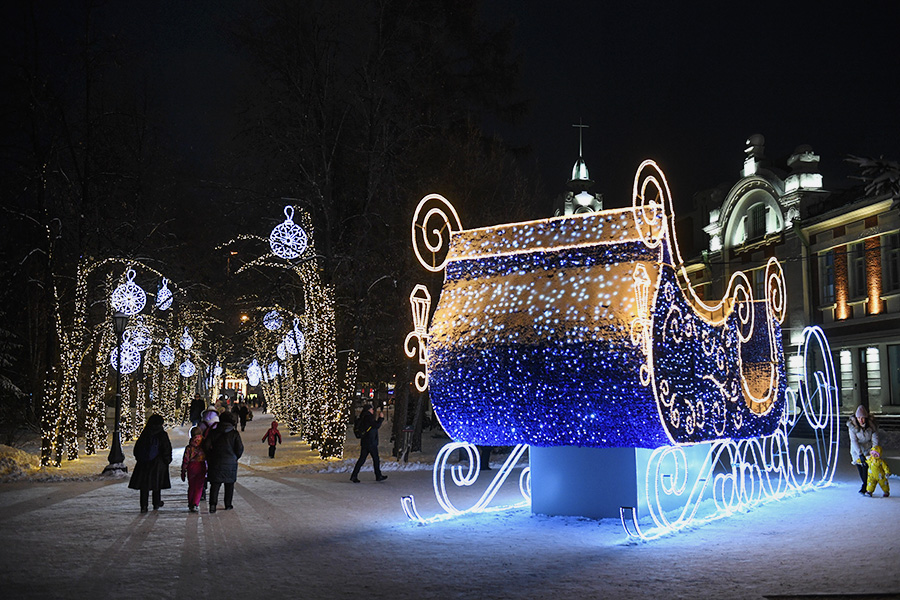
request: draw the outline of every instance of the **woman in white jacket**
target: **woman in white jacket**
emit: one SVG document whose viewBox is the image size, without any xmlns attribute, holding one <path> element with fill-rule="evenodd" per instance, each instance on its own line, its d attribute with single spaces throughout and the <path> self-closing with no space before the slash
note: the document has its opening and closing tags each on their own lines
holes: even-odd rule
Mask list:
<svg viewBox="0 0 900 600">
<path fill-rule="evenodd" d="M 847 423 L 851 454 L 853 462 L 857 467 L 862 483 L 859 493 L 865 495 L 867 482 L 868 468 L 866 461 L 869 452 L 873 446 L 879 445 L 878 428 L 877 424 L 864 406 L 860 405 L 853 416 L 849 418 Z"/>
</svg>

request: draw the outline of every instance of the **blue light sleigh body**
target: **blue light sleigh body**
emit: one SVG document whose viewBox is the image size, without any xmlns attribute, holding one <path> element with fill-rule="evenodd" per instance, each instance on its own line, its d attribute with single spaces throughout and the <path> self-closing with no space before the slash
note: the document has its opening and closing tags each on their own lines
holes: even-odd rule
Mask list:
<svg viewBox="0 0 900 600">
<path fill-rule="evenodd" d="M 644 161 L 635 179 L 632 207 L 479 229 L 452 231 L 444 260 L 445 280 L 424 342 L 427 383 L 434 411 L 457 449 L 474 445 L 516 446 L 507 463 L 527 446 L 633 447 L 656 450 L 648 468 L 665 471 L 667 462 L 677 470 L 681 445 L 708 444 L 709 464 L 693 483 L 683 482 L 686 505 L 699 501 L 708 485 L 715 487 L 713 466 L 726 456 L 738 471 L 729 474 L 736 480 L 752 469 L 774 494 L 823 482 L 838 434 L 822 411 L 835 412 L 833 367 L 801 398 L 819 397 L 813 427 L 829 427 L 829 453 L 817 467 L 808 447 L 798 450 L 796 469 L 788 458 L 787 430 L 797 418 L 796 402 L 786 382 L 781 326 L 785 313 L 785 280 L 778 260 L 770 259 L 756 294 L 744 272 L 734 273 L 721 300 L 709 304 L 692 287 L 674 236 L 674 213 L 666 179 L 653 162 Z M 447 454 L 435 464 L 435 489 L 442 506 L 451 514 L 459 512 L 448 499 L 437 469 L 446 469 Z M 430 227 L 425 218 L 418 226 L 430 251 L 454 221 L 445 218 L 448 228 Z M 455 483 L 468 486 L 476 475 L 453 466 Z M 521 493 L 529 500 L 527 467 L 520 480 Z M 741 486 L 733 484 L 719 495 L 741 496 Z M 694 515 L 689 511 L 674 520 L 684 525 Z M 804 338 L 826 344 L 823 338 L 811 332 Z M 628 532 L 647 537 L 634 522 Z M 473 465 L 478 461 L 477 451 L 469 450 Z M 673 523 L 654 519 L 664 530 Z M 426 215 L 436 219 L 442 212 L 434 209 Z"/>
</svg>

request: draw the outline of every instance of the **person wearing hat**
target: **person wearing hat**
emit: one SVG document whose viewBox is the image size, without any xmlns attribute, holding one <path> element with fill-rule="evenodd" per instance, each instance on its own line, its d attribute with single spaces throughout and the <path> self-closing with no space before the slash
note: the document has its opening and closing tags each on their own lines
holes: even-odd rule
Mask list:
<svg viewBox="0 0 900 600">
<path fill-rule="evenodd" d="M 853 462 L 857 467 L 862 483 L 859 493 L 864 495 L 867 489 L 868 475 L 868 467 L 866 458 L 873 446 L 879 446 L 878 426 L 874 419 L 863 405 L 859 405 L 854 414 L 848 420 L 847 424 L 850 443 L 850 450 Z"/>
<path fill-rule="evenodd" d="M 877 483 L 880 486 L 884 497 L 890 497 L 890 488 L 888 478 L 891 472 L 888 466 L 882 458 L 882 448 L 878 445 L 874 445 L 870 451 L 866 460 L 868 467 L 868 482 L 865 494 L 872 498 Z"/>
<path fill-rule="evenodd" d="M 382 475 L 380 468 L 380 460 L 378 452 L 378 431 L 384 420 L 384 416 L 383 412 L 379 412 L 377 421 L 374 414 L 374 407 L 370 404 L 365 404 L 358 418 L 361 422 L 360 427 L 363 433 L 360 439 L 361 447 L 361 452 L 358 460 L 351 475 L 350 480 L 355 483 L 359 483 L 358 475 L 361 468 L 365 462 L 368 455 L 372 456 L 373 465 L 376 481 L 382 481 L 388 478 L 386 475 Z"/>
<path fill-rule="evenodd" d="M 133 450 L 136 462 L 128 487 L 140 491 L 139 503 L 141 513 L 147 513 L 151 492 L 152 498 L 153 510 L 158 510 L 164 503 L 161 498 L 161 490 L 171 488 L 168 466 L 172 461 L 172 448 L 170 440 L 164 429 L 164 421 L 161 415 L 154 414 L 149 417 L 143 430 L 135 443 Z"/>
</svg>

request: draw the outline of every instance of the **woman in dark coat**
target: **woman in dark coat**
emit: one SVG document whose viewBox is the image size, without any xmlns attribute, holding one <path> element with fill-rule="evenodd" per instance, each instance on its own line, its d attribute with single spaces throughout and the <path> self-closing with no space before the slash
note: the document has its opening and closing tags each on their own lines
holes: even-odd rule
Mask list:
<svg viewBox="0 0 900 600">
<path fill-rule="evenodd" d="M 219 490 L 224 483 L 224 502 L 226 511 L 232 509 L 234 486 L 237 476 L 238 460 L 241 456 L 244 448 L 239 433 L 236 429 L 236 419 L 233 413 L 227 411 L 222 413 L 219 424 L 212 432 L 207 440 L 207 462 L 208 468 L 207 479 L 210 484 L 209 497 L 209 513 L 216 512 Z"/>
<path fill-rule="evenodd" d="M 172 447 L 168 436 L 163 427 L 163 419 L 160 415 L 154 414 L 148 420 L 146 425 L 135 444 L 133 450 L 136 462 L 128 487 L 140 490 L 140 508 L 142 513 L 148 512 L 148 501 L 152 490 L 153 510 L 157 510 L 164 504 L 161 498 L 161 490 L 171 488 L 168 465 L 172 462 Z"/>
</svg>

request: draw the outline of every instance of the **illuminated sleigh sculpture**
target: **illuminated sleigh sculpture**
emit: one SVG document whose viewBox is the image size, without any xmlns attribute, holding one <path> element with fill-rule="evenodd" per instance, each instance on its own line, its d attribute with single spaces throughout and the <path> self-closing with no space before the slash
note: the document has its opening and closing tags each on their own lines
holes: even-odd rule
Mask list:
<svg viewBox="0 0 900 600">
<path fill-rule="evenodd" d="M 664 177 L 652 160 L 643 162 L 636 175 L 631 208 L 462 231 L 455 210 L 441 196 L 427 196 L 413 218 L 413 246 L 422 265 L 433 272 L 447 271 L 430 330 L 425 331 L 431 299 L 423 285 L 411 294 L 415 329 L 407 336 L 406 351 L 425 366 L 415 382 L 421 391 L 428 387 L 435 413 L 453 441 L 439 453 L 433 474 L 438 501 L 449 514 L 484 510 L 528 446 L 628 447 L 652 449 L 647 470 L 646 496 L 640 503 L 657 527 L 645 533 L 639 528 L 635 507 L 623 509 L 621 521 L 630 535 L 648 538 L 685 526 L 695 518 L 701 501 L 712 497 L 716 504 L 710 519 L 787 492 L 829 484 L 834 471 L 837 445 L 835 379 L 831 363 L 803 380 L 802 411 L 821 440 L 818 453 L 802 445 L 791 461 L 787 433 L 798 417 L 795 396 L 787 385 L 780 334 L 785 308 L 784 277 L 779 263 L 771 258 L 765 271 L 765 298 L 755 301 L 746 275 L 737 272 L 730 280 L 723 301 L 708 305 L 692 289 L 675 240 L 671 197 Z M 448 469 L 456 485 L 472 485 L 479 472 L 479 455 L 474 445 L 515 446 L 508 459 L 474 507 L 461 511 L 450 501 L 445 482 Z M 696 472 L 689 474 L 683 445 L 706 445 L 706 463 Z M 831 357 L 825 339 L 817 329 L 804 332 L 804 351 L 815 340 L 824 356 Z M 448 457 L 459 447 L 469 452 L 468 468 L 447 466 Z M 526 504 L 530 499 L 530 478 L 527 466 L 518 478 Z M 402 499 L 409 518 L 423 522 L 411 496 Z M 680 512 L 668 510 L 673 495 L 681 500 Z M 442 243 L 450 241 L 441 260 Z"/>
</svg>

